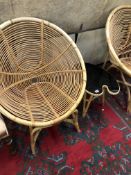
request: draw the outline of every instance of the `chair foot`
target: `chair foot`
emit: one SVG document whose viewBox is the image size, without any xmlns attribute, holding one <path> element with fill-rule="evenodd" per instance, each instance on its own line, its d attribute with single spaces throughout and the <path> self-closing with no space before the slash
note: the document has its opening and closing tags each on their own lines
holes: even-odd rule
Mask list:
<svg viewBox="0 0 131 175">
<path fill-rule="evenodd" d="M 12 141 L 12 139 L 9 135 L 8 137 L 2 139 L 1 143 L 3 144 L 1 145 L 11 145 Z"/>
<path fill-rule="evenodd" d="M 128 103 L 127 112 L 131 114 L 131 99 Z"/>
<path fill-rule="evenodd" d="M 15 139 L 11 139 L 8 145 L 9 145 L 9 151 L 11 155 L 15 155 L 17 153 L 18 149 L 17 145 L 15 141 Z"/>
<path fill-rule="evenodd" d="M 131 88 L 128 86 L 126 86 L 127 90 L 128 101 L 127 108 L 127 112 L 131 114 Z"/>
<path fill-rule="evenodd" d="M 76 127 L 77 132 L 81 132 L 78 121 L 78 110 L 76 109 L 72 115 L 71 118 L 68 118 L 64 120 L 64 121 L 73 125 L 74 125 L 75 129 Z"/>
<path fill-rule="evenodd" d="M 121 78 L 121 80 L 117 80 L 117 82 L 125 86 L 127 90 L 127 99 L 128 97 L 127 111 L 129 113 L 131 113 L 131 83 L 126 80 L 126 77 L 124 73 L 116 66 L 112 64 L 112 66 L 111 64 L 108 68 L 108 70 L 112 68 L 117 68 L 115 69 L 119 70 Z"/>
<path fill-rule="evenodd" d="M 29 127 L 30 133 L 31 147 L 32 154 L 35 156 L 36 154 L 35 148 L 36 142 L 40 132 L 43 128 L 39 127 L 35 128 L 37 127 Z"/>
<path fill-rule="evenodd" d="M 82 117 L 84 118 L 86 115 L 90 106 L 91 102 L 93 101 L 94 97 L 93 95 L 90 95 L 89 99 L 87 99 L 87 93 L 86 91 L 84 96 L 83 103 L 83 110 Z"/>
<path fill-rule="evenodd" d="M 74 125 L 78 133 L 79 132 L 80 133 L 81 132 L 78 121 L 78 110 L 74 110 L 76 111 L 72 114 L 73 120 Z"/>
</svg>

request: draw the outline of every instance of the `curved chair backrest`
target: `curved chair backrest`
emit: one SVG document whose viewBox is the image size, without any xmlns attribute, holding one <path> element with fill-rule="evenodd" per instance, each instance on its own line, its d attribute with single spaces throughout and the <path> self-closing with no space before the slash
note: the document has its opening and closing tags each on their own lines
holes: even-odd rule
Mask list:
<svg viewBox="0 0 131 175">
<path fill-rule="evenodd" d="M 7 21 L 0 25 L 0 49 L 1 53 L 0 90 L 0 109 L 1 113 L 18 123 L 34 126 L 50 126 L 53 124 L 61 121 L 72 114 L 81 100 L 85 90 L 86 82 L 86 72 L 83 59 L 76 45 L 64 31 L 55 25 L 44 20 L 30 17 L 22 17 Z M 39 88 L 37 87 L 41 88 L 41 93 Z"/>
<path fill-rule="evenodd" d="M 111 62 L 124 71 L 127 75 L 131 77 L 131 7 L 130 5 L 126 5 L 124 6 L 120 6 L 114 9 L 109 16 L 107 21 L 106 28 L 106 35 L 110 53 L 111 55 Z"/>
</svg>

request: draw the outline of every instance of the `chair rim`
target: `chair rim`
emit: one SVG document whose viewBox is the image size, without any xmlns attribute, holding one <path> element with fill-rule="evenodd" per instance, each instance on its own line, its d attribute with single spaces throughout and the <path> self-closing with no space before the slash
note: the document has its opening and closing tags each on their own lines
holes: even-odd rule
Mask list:
<svg viewBox="0 0 131 175">
<path fill-rule="evenodd" d="M 129 74 L 127 75 L 131 77 L 131 70 L 126 67 L 120 60 L 115 51 L 113 45 L 112 47 L 112 42 L 110 38 L 110 21 L 113 16 L 118 10 L 126 8 L 131 8 L 131 5 L 122 5 L 117 7 L 113 10 L 112 10 L 107 19 L 106 26 L 106 37 L 108 45 L 111 55 L 116 60 L 119 65 L 117 66 L 119 67 L 123 70 L 125 70 L 123 71 L 127 74 Z"/>
<path fill-rule="evenodd" d="M 78 48 L 74 42 L 68 35 L 68 34 L 59 27 L 54 24 L 42 19 L 31 17 L 18 17 L 20 18 L 15 18 L 7 21 L 3 23 L 0 25 L 0 29 L 3 29 L 12 24 L 18 22 L 25 21 L 29 21 L 42 22 L 51 27 L 56 29 L 58 31 L 71 43 L 79 58 L 80 63 L 81 63 L 83 78 L 83 85 L 81 89 L 81 93 L 80 93 L 79 97 L 76 102 L 70 109 L 69 111 L 64 114 L 59 118 L 59 117 L 53 120 L 45 122 L 38 122 L 38 121 L 33 123 L 33 125 L 31 121 L 30 121 L 19 118 L 17 118 L 12 114 L 8 111 L 0 104 L 0 112 L 7 117 L 12 120 L 20 124 L 23 124 L 29 126 L 44 127 L 42 128 L 48 127 L 54 125 L 54 124 L 62 121 L 71 115 L 75 110 L 82 99 L 83 96 L 85 91 L 86 86 L 86 82 L 87 78 L 85 64 L 82 56 Z"/>
</svg>

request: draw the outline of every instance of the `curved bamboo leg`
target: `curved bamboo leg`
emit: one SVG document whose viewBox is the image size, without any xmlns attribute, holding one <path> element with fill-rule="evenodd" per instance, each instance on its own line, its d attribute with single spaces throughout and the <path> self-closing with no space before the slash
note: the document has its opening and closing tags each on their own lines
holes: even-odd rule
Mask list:
<svg viewBox="0 0 131 175">
<path fill-rule="evenodd" d="M 127 112 L 131 113 L 131 92 L 129 86 L 127 89 L 128 99 L 128 103 Z"/>
<path fill-rule="evenodd" d="M 117 81 L 117 82 L 122 84 L 126 86 L 127 92 L 127 99 L 128 97 L 127 104 L 127 112 L 131 113 L 131 89 L 130 91 L 131 87 L 131 83 L 127 82 L 122 71 L 118 68 L 116 67 L 118 66 L 116 66 L 112 64 L 113 65 L 110 65 L 107 69 L 107 71 L 111 69 L 111 68 L 115 68 L 119 70 L 120 72 L 122 81 L 118 80 Z"/>
<path fill-rule="evenodd" d="M 87 96 L 86 98 L 87 95 L 86 90 L 83 97 L 83 106 L 82 115 L 84 118 L 86 104 L 87 102 L 87 98 L 86 100 Z"/>
<path fill-rule="evenodd" d="M 121 76 L 123 83 L 126 87 L 127 91 L 127 99 L 128 97 L 127 104 L 127 112 L 131 113 L 131 94 L 130 90 L 131 84 L 127 82 L 125 78 L 123 73 L 121 71 Z"/>
<path fill-rule="evenodd" d="M 81 131 L 79 126 L 78 119 L 78 110 L 77 109 L 72 113 L 72 117 L 71 115 L 72 118 L 68 118 L 64 120 L 64 121 L 73 125 L 74 125 L 75 129 L 76 127 L 77 132 L 80 132 Z"/>
<path fill-rule="evenodd" d="M 102 111 L 104 111 L 105 98 L 105 90 L 103 91 L 102 100 Z"/>
<path fill-rule="evenodd" d="M 119 69 L 114 65 L 112 64 L 108 67 L 107 67 L 106 71 L 108 71 L 113 68 Z"/>
<path fill-rule="evenodd" d="M 77 131 L 77 132 L 81 132 L 78 121 L 78 110 L 76 109 L 72 115 L 73 119 L 73 123 Z"/>
<path fill-rule="evenodd" d="M 83 117 L 85 117 L 91 103 L 94 97 L 93 95 L 90 95 L 89 99 L 87 99 L 87 94 L 84 95 L 83 104 L 83 115 L 82 113 Z M 85 93 L 87 93 L 86 91 Z"/>
<path fill-rule="evenodd" d="M 30 136 L 31 146 L 32 154 L 35 155 L 36 154 L 35 149 L 35 147 L 36 141 L 38 137 L 40 132 L 43 128 L 41 128 L 37 127 L 39 128 L 29 127 L 30 132 Z"/>
</svg>

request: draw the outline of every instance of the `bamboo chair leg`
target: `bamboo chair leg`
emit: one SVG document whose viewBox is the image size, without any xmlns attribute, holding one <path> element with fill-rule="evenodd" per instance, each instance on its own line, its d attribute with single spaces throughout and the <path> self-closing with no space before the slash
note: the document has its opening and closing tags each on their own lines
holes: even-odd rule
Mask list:
<svg viewBox="0 0 131 175">
<path fill-rule="evenodd" d="M 69 118 L 64 120 L 64 122 L 70 123 L 70 124 L 74 125 L 75 129 L 76 127 L 77 132 L 81 132 L 78 121 L 78 111 L 77 108 L 74 112 L 74 114 L 73 112 L 71 117 L 73 117 L 69 119 Z"/>
<path fill-rule="evenodd" d="M 31 146 L 32 154 L 35 155 L 36 154 L 35 150 L 35 146 L 37 138 L 38 138 L 39 134 L 42 129 L 43 128 L 37 128 L 29 127 L 30 132 L 30 136 Z"/>
<path fill-rule="evenodd" d="M 131 84 L 128 82 L 126 80 L 124 76 L 123 72 L 114 65 L 113 64 L 111 65 L 107 68 L 107 71 L 111 69 L 111 68 L 115 68 L 119 70 L 120 71 L 122 82 L 121 80 L 117 80 L 117 82 L 122 84 L 126 86 L 127 92 L 127 97 L 128 95 L 127 99 L 128 97 L 127 106 L 127 112 L 131 113 L 131 89 L 130 91 L 131 87 Z"/>
<path fill-rule="evenodd" d="M 116 69 L 118 68 L 114 65 L 112 64 L 108 67 L 107 67 L 106 71 L 108 71 L 113 68 L 117 68 Z"/>
<path fill-rule="evenodd" d="M 108 44 L 107 46 L 107 51 L 105 57 L 104 63 L 102 67 L 104 70 L 106 65 L 110 55 L 108 49 Z"/>
<path fill-rule="evenodd" d="M 87 98 L 86 100 L 87 96 L 86 98 L 87 94 L 86 91 L 85 91 L 83 99 L 83 104 L 82 117 L 84 115 L 85 111 L 86 104 L 87 102 Z"/>
<path fill-rule="evenodd" d="M 131 84 L 127 82 L 125 78 L 123 73 L 121 71 L 121 76 L 123 83 L 126 87 L 127 91 L 127 99 L 128 97 L 127 104 L 127 112 L 131 113 L 131 91 L 130 93 Z"/>
<path fill-rule="evenodd" d="M 102 96 L 102 111 L 104 111 L 104 107 L 105 99 L 105 89 Z"/>
<path fill-rule="evenodd" d="M 39 127 L 35 128 L 36 127 L 29 127 L 30 133 L 31 148 L 33 156 L 34 155 L 36 155 L 35 148 L 36 141 L 39 135 L 39 134 L 43 128 Z M 73 118 L 69 119 L 65 119 L 64 121 L 69 123 L 73 125 L 74 125 L 74 126 L 79 133 L 81 131 L 79 126 L 78 119 L 78 110 L 76 109 L 72 115 L 71 117 Z"/>
<path fill-rule="evenodd" d="M 77 131 L 77 132 L 81 132 L 78 121 L 78 110 L 74 110 L 76 111 L 72 114 L 73 120 L 74 125 Z"/>
<path fill-rule="evenodd" d="M 128 103 L 127 106 L 128 104 L 127 108 L 127 112 L 131 113 L 131 94 L 130 87 L 127 87 L 127 91 L 128 99 Z"/>
<path fill-rule="evenodd" d="M 83 109 L 83 117 L 85 117 L 91 103 L 94 97 L 93 95 L 90 95 L 89 99 L 86 98 L 86 95 L 84 95 Z"/>
</svg>

